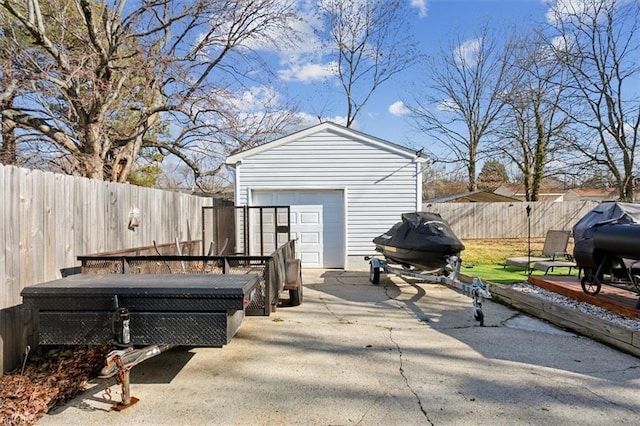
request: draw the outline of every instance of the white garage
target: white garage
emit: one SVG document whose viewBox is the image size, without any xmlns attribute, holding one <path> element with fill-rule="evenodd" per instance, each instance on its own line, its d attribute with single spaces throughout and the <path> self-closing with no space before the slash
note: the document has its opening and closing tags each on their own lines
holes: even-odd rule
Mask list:
<svg viewBox="0 0 640 426">
<path fill-rule="evenodd" d="M 375 253 L 372 239 L 400 220 L 401 213 L 420 210 L 421 206 L 422 179 L 421 170 L 424 160 L 415 151 L 332 123 L 323 123 L 319 125 L 228 157 L 226 162 L 235 171 L 235 206 L 267 206 L 290 205 L 291 237 L 296 240 L 296 252 L 304 267 L 315 268 L 361 269 L 367 267 L 363 256 Z M 274 246 L 283 242 L 275 242 Z"/>
</svg>

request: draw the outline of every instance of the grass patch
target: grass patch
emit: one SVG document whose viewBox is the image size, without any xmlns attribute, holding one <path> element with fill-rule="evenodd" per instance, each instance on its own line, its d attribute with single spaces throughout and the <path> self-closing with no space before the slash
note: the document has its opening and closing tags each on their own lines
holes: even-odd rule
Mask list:
<svg viewBox="0 0 640 426">
<path fill-rule="evenodd" d="M 466 240 L 462 241 L 466 249 L 462 251 L 461 256 L 464 265 L 503 265 L 506 258 L 518 256 L 526 256 L 528 251 L 529 244 L 526 238 L 520 238 L 516 239 L 494 239 Z M 544 243 L 544 238 L 531 238 L 531 247 L 532 257 L 541 254 Z"/>
<path fill-rule="evenodd" d="M 504 268 L 503 265 L 469 265 L 464 263 L 459 271 L 463 274 L 471 276 L 477 276 L 484 280 L 487 280 L 492 282 L 506 284 L 513 283 L 526 282 L 528 278 L 528 274 L 522 269 L 511 267 Z M 572 269 L 571 275 L 568 274 L 568 268 L 559 268 L 554 271 L 549 271 L 548 276 L 578 276 L 577 269 Z M 544 276 L 543 271 L 534 270 L 531 275 L 536 276 Z"/>
<path fill-rule="evenodd" d="M 504 268 L 505 259 L 509 257 L 526 256 L 530 243 L 532 256 L 540 256 L 544 242 L 544 238 L 532 238 L 530 242 L 525 238 L 516 239 L 498 239 L 464 240 L 465 249 L 461 254 L 462 262 L 461 273 L 472 276 L 477 276 L 484 280 L 500 283 L 515 283 L 528 281 L 528 274 L 522 269 L 511 267 Z M 559 268 L 554 271 L 550 271 L 548 275 L 568 276 L 568 268 Z M 535 270 L 531 275 L 538 276 L 543 276 L 544 272 Z M 571 276 L 578 276 L 577 270 L 573 268 Z M 571 253 L 573 249 L 571 243 L 567 251 Z"/>
<path fill-rule="evenodd" d="M 459 272 L 463 274 L 471 276 L 477 276 L 482 279 L 497 283 L 501 283 L 505 284 L 510 283 L 527 282 L 528 276 L 524 270 L 512 268 L 503 268 L 503 266 L 497 265 L 465 265 L 464 262 Z"/>
</svg>

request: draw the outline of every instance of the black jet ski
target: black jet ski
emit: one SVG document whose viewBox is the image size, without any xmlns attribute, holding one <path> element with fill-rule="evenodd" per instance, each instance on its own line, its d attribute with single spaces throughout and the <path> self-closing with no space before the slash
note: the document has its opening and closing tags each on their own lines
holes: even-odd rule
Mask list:
<svg viewBox="0 0 640 426">
<path fill-rule="evenodd" d="M 404 266 L 426 271 L 439 271 L 448 265 L 448 257 L 458 255 L 465 247 L 456 236 L 446 221 L 437 213 L 422 212 L 402 213 L 402 221 L 397 223 L 388 231 L 373 239 L 377 251 L 381 253 L 389 260 Z"/>
</svg>

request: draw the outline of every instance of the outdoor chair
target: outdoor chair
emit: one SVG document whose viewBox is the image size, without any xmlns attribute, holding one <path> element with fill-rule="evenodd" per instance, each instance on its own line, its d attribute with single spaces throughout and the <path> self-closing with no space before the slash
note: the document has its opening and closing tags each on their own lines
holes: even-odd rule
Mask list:
<svg viewBox="0 0 640 426">
<path fill-rule="evenodd" d="M 544 275 L 546 275 L 555 268 L 568 268 L 568 275 L 571 275 L 572 269 L 576 268 L 578 271 L 578 277 L 581 277 L 581 267 L 578 266 L 573 259 L 573 256 L 567 254 L 567 260 L 561 260 L 539 261 L 534 263 L 531 270 L 539 270 L 544 272 Z"/>
<path fill-rule="evenodd" d="M 528 272 L 532 270 L 531 265 L 536 263 L 547 262 L 558 262 L 557 267 L 563 266 L 568 267 L 567 262 L 572 262 L 573 260 L 571 256 L 567 251 L 568 244 L 571 231 L 559 230 L 548 230 L 542 250 L 541 256 L 523 256 L 507 258 L 504 267 L 510 266 L 517 267 L 524 269 Z M 554 266 L 555 265 L 549 265 L 545 272 Z"/>
</svg>

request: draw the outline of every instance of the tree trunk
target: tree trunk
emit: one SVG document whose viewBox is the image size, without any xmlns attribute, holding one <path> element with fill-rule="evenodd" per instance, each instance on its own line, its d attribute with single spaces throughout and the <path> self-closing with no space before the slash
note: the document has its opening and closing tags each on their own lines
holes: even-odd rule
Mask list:
<svg viewBox="0 0 640 426">
<path fill-rule="evenodd" d="M 101 126 L 97 123 L 91 123 L 86 126 L 84 146 L 84 164 L 78 165 L 85 177 L 92 179 L 104 180 L 105 158 L 107 156 L 102 154 L 108 152 L 108 148 L 102 139 L 101 134 Z"/>
<path fill-rule="evenodd" d="M 635 193 L 635 180 L 634 176 L 630 173 L 626 174 L 628 176 L 623 186 L 623 190 L 621 196 L 621 201 L 629 202 L 634 201 Z"/>
<path fill-rule="evenodd" d="M 548 137 L 544 128 L 544 121 L 539 110 L 539 105 L 537 102 L 534 107 L 534 111 L 536 130 L 536 148 L 533 160 L 533 171 L 531 193 L 528 201 L 538 201 L 539 197 L 540 188 L 543 178 L 547 152 L 546 150 Z"/>
<path fill-rule="evenodd" d="M 477 154 L 478 140 L 470 140 L 469 147 L 469 161 L 467 169 L 468 169 L 468 191 L 473 192 L 477 190 L 477 182 L 476 178 Z"/>
<path fill-rule="evenodd" d="M 0 163 L 6 165 L 17 165 L 17 143 L 15 133 L 16 123 L 7 117 L 2 116 L 0 123 L 2 142 L 0 146 Z"/>
</svg>

